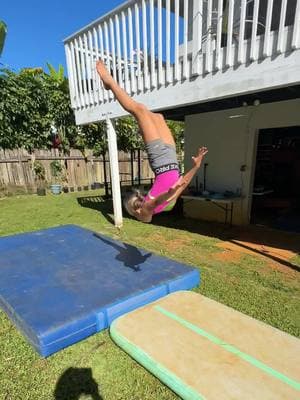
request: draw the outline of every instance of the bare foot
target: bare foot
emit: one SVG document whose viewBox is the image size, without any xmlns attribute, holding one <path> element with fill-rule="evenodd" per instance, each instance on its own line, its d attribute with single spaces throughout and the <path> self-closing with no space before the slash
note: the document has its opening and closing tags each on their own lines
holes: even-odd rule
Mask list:
<svg viewBox="0 0 300 400">
<path fill-rule="evenodd" d="M 108 72 L 104 63 L 100 60 L 99 59 L 96 63 L 96 68 L 99 75 L 103 83 L 105 89 L 108 90 L 109 90 L 111 86 L 111 81 L 112 83 L 113 79 L 109 72 Z"/>
</svg>

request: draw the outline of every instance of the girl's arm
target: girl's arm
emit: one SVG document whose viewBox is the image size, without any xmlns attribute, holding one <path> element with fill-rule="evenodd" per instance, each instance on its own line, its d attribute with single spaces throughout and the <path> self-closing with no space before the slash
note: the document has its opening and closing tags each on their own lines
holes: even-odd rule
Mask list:
<svg viewBox="0 0 300 400">
<path fill-rule="evenodd" d="M 154 209 L 159 205 L 164 203 L 171 196 L 170 189 L 169 191 L 164 193 L 160 195 L 155 198 L 151 198 L 144 203 L 141 209 L 137 210 L 136 213 L 136 218 L 141 221 L 146 222 L 151 222 Z"/>
<path fill-rule="evenodd" d="M 181 194 L 188 186 L 199 169 L 201 165 L 202 161 L 204 157 L 207 153 L 208 151 L 206 147 L 202 147 L 200 148 L 199 148 L 197 156 L 192 157 L 194 164 L 194 165 L 185 175 L 181 177 L 175 185 L 175 186 L 170 189 L 167 193 L 165 193 L 158 197 L 164 196 L 164 201 L 171 201 L 175 199 L 177 200 L 178 198 Z"/>
<path fill-rule="evenodd" d="M 198 149 L 198 153 L 196 156 L 192 157 L 194 165 L 186 174 L 179 179 L 175 186 L 171 188 L 166 192 L 152 199 L 150 199 L 144 203 L 142 208 L 137 211 L 136 218 L 144 222 L 151 222 L 154 209 L 159 205 L 163 204 L 166 201 L 170 202 L 171 201 L 178 198 L 190 183 L 192 179 L 199 169 L 201 165 L 203 158 L 207 153 L 208 151 L 206 147 L 202 147 Z"/>
</svg>

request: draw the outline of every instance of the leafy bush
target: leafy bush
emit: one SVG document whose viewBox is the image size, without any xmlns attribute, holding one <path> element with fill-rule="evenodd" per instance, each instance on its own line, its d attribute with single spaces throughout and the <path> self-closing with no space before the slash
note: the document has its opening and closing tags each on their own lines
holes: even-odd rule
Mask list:
<svg viewBox="0 0 300 400">
<path fill-rule="evenodd" d="M 45 180 L 45 169 L 43 165 L 40 161 L 34 161 L 33 165 L 33 169 L 36 179 L 36 180 L 41 182 Z"/>
<path fill-rule="evenodd" d="M 53 127 L 59 138 L 59 149 L 68 152 L 70 148 L 78 148 L 84 153 L 85 148 L 92 149 L 95 155 L 104 154 L 107 150 L 106 123 L 102 121 L 96 124 L 92 124 L 81 127 L 76 127 L 74 113 L 71 107 L 67 77 L 65 77 L 63 67 L 59 66 L 57 71 L 48 63 L 49 73 L 44 72 L 42 68 L 26 68 L 17 73 L 7 69 L 0 69 L 0 148 L 7 149 L 25 148 L 29 151 L 36 149 L 48 149 L 53 147 Z M 119 150 L 128 151 L 138 149 L 143 149 L 144 145 L 138 126 L 134 118 L 130 117 L 124 117 L 115 121 L 115 127 L 117 134 L 118 146 Z M 183 123 L 167 122 L 177 142 L 181 146 L 183 134 Z"/>
<path fill-rule="evenodd" d="M 51 174 L 54 179 L 55 183 L 60 183 L 65 179 L 64 174 L 64 169 L 61 163 L 57 160 L 53 160 L 50 164 Z"/>
</svg>

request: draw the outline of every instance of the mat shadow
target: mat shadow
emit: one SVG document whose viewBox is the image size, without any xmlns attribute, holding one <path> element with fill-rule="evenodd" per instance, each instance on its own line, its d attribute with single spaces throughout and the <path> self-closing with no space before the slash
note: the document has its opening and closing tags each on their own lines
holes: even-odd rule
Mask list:
<svg viewBox="0 0 300 400">
<path fill-rule="evenodd" d="M 54 393 L 54 400 L 79 400 L 82 395 L 90 395 L 92 400 L 103 400 L 103 397 L 99 394 L 99 390 L 97 382 L 93 379 L 91 368 L 78 368 L 70 367 L 62 374 L 57 383 Z"/>
</svg>

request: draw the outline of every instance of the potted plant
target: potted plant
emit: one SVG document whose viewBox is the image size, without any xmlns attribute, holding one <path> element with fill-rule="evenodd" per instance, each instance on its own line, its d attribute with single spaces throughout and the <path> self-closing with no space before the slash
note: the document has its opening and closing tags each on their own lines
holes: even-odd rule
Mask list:
<svg viewBox="0 0 300 400">
<path fill-rule="evenodd" d="M 54 179 L 54 183 L 50 185 L 51 192 L 54 194 L 60 194 L 62 190 L 63 172 L 63 167 L 61 163 L 57 160 L 53 160 L 50 164 L 51 174 Z"/>
<path fill-rule="evenodd" d="M 34 161 L 33 166 L 33 170 L 35 175 L 35 179 L 37 188 L 37 194 L 41 196 L 42 196 L 46 195 L 46 191 L 45 184 L 46 184 L 45 177 L 45 169 L 43 165 L 40 161 Z"/>
</svg>

